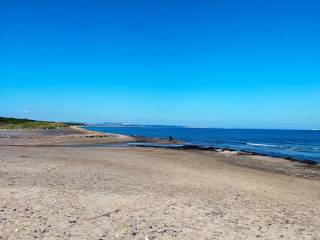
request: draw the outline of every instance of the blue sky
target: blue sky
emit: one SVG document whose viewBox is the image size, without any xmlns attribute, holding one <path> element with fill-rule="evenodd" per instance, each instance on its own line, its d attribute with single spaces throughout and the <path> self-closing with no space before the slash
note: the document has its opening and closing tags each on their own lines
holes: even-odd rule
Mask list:
<svg viewBox="0 0 320 240">
<path fill-rule="evenodd" d="M 26 1 L 2 0 L 0 6 L 0 115 L 48 120 L 98 122 L 103 121 L 152 124 L 170 124 L 235 128 L 288 128 L 305 129 L 320 128 L 320 2 L 316 0 L 296 1 L 273 0 L 231 1 L 226 0 L 196 1 L 58 1 Z"/>
</svg>

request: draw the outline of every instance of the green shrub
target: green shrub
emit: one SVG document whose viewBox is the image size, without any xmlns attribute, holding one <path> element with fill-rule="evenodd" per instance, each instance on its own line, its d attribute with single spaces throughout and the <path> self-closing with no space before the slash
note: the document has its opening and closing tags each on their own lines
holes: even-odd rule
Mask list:
<svg viewBox="0 0 320 240">
<path fill-rule="evenodd" d="M 0 128 L 5 129 L 52 129 L 65 127 L 73 125 L 79 125 L 77 124 L 59 122 L 38 121 L 34 120 L 26 119 L 8 118 L 0 117 Z"/>
</svg>

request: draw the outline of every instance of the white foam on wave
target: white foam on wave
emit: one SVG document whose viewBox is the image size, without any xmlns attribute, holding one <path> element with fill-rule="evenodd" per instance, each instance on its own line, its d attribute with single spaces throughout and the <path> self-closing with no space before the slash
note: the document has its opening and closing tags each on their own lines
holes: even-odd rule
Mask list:
<svg viewBox="0 0 320 240">
<path fill-rule="evenodd" d="M 253 146 L 268 147 L 279 147 L 279 145 L 266 144 L 254 143 L 245 143 L 248 145 Z"/>
</svg>

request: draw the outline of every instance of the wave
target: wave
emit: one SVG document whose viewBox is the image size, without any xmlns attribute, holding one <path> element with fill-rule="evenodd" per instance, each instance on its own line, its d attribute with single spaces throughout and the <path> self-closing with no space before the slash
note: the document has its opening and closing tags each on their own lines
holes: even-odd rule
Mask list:
<svg viewBox="0 0 320 240">
<path fill-rule="evenodd" d="M 254 146 L 269 147 L 282 147 L 280 145 L 268 144 L 254 143 L 246 143 L 247 145 Z"/>
</svg>

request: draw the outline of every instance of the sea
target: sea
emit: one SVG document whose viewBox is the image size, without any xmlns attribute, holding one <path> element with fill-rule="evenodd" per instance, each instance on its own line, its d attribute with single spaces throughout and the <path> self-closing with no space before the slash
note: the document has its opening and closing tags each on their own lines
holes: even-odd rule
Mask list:
<svg viewBox="0 0 320 240">
<path fill-rule="evenodd" d="M 176 140 L 182 141 L 185 146 L 196 146 L 203 149 L 209 148 L 228 149 L 238 151 L 242 151 L 269 156 L 286 158 L 294 160 L 313 163 L 320 164 L 320 130 L 274 130 L 252 129 L 227 129 L 205 128 L 171 127 L 149 126 L 123 126 L 119 127 L 93 126 L 89 126 L 85 129 L 107 133 L 113 133 L 151 138 L 168 139 L 170 135 Z"/>
</svg>

